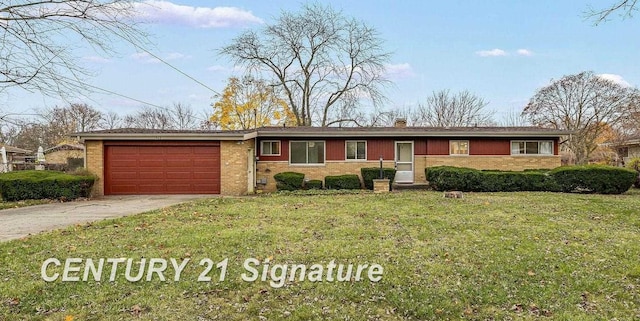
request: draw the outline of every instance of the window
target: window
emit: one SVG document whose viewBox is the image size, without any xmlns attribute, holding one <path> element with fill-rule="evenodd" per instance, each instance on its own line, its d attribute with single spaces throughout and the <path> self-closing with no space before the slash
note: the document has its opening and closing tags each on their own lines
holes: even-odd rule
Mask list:
<svg viewBox="0 0 640 321">
<path fill-rule="evenodd" d="M 325 150 L 323 141 L 292 141 L 290 144 L 290 164 L 324 164 L 325 160 Z"/>
<path fill-rule="evenodd" d="M 261 155 L 268 156 L 279 156 L 280 154 L 280 141 L 262 141 L 261 144 Z"/>
<path fill-rule="evenodd" d="M 553 145 L 553 141 L 511 141 L 511 155 L 553 155 L 553 151 L 554 147 Z"/>
<path fill-rule="evenodd" d="M 366 160 L 366 141 L 346 141 L 346 159 L 349 160 Z"/>
<path fill-rule="evenodd" d="M 451 140 L 450 143 L 450 155 L 469 155 L 469 141 L 467 140 Z"/>
</svg>

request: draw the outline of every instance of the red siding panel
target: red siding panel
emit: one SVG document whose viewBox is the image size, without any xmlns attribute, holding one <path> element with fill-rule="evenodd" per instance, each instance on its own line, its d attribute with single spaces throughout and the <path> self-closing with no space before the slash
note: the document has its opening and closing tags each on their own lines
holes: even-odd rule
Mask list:
<svg viewBox="0 0 640 321">
<path fill-rule="evenodd" d="M 259 150 L 258 154 L 260 162 L 261 161 L 288 161 L 289 159 L 289 140 L 285 139 L 265 139 L 263 140 L 272 141 L 280 141 L 281 148 L 280 153 L 281 151 L 280 156 L 265 156 L 261 155 L 261 150 L 262 146 L 261 141 L 262 140 L 258 141 L 258 147 L 257 147 Z"/>
<path fill-rule="evenodd" d="M 414 154 L 417 155 L 427 155 L 427 141 L 425 140 L 415 140 L 414 143 Z"/>
<path fill-rule="evenodd" d="M 469 155 L 510 155 L 510 139 L 491 139 L 471 139 L 469 142 Z"/>
<path fill-rule="evenodd" d="M 104 174 L 105 178 L 105 195 L 142 194 L 180 194 L 189 193 L 220 194 L 220 142 L 105 142 Z"/>
<path fill-rule="evenodd" d="M 333 160 L 345 160 L 345 140 L 325 140 L 326 156 L 326 160 L 330 161 Z"/>
<path fill-rule="evenodd" d="M 449 155 L 449 139 L 433 138 L 435 139 L 429 139 L 427 143 L 427 155 Z"/>
<path fill-rule="evenodd" d="M 395 155 L 394 150 L 394 140 L 390 139 L 367 139 L 367 160 L 379 160 L 382 154 L 384 160 L 394 160 Z"/>
</svg>

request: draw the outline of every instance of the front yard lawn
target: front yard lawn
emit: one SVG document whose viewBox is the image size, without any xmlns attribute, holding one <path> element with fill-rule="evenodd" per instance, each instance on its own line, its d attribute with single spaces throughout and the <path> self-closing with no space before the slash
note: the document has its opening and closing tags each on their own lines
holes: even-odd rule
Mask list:
<svg viewBox="0 0 640 321">
<path fill-rule="evenodd" d="M 290 195 L 266 195 L 258 197 L 208 199 L 135 216 L 79 226 L 0 244 L 0 320 L 214 320 L 316 320 L 534 319 L 538 318 L 591 320 L 640 318 L 640 192 L 616 196 L 540 193 L 467 193 L 463 199 L 444 199 L 442 193 L 418 191 L 380 195 L 372 193 L 310 196 Z M 173 268 L 169 267 L 166 281 L 128 282 L 120 269 L 113 283 L 103 276 L 102 282 L 45 282 L 41 277 L 42 262 L 53 257 L 63 262 L 67 258 L 163 258 L 190 259 L 178 281 L 173 280 Z M 336 264 L 380 264 L 384 269 L 382 281 L 321 282 L 289 281 L 281 288 L 271 287 L 268 281 L 242 281 L 243 263 L 247 258 L 269 259 L 272 264 L 327 264 L 334 259 Z M 215 264 L 228 257 L 226 280 L 218 283 L 219 268 L 212 268 L 212 282 L 196 282 L 204 267 L 197 264 L 204 258 L 210 258 Z M 62 272 L 62 267 L 50 266 L 47 273 Z"/>
</svg>

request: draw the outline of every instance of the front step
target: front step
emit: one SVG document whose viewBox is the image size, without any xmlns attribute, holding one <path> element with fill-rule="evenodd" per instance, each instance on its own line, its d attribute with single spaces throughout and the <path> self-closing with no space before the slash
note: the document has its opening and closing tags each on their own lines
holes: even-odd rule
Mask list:
<svg viewBox="0 0 640 321">
<path fill-rule="evenodd" d="M 430 185 L 426 182 L 422 183 L 393 183 L 392 186 L 392 191 L 411 190 L 431 190 L 431 189 Z"/>
</svg>

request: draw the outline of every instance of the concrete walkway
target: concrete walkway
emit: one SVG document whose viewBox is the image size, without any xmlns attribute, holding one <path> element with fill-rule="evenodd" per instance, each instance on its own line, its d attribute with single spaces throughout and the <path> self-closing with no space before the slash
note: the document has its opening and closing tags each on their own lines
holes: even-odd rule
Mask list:
<svg viewBox="0 0 640 321">
<path fill-rule="evenodd" d="M 73 225 L 106 219 L 127 216 L 165 207 L 201 198 L 216 197 L 212 195 L 147 195 L 143 196 L 111 196 L 94 200 L 47 204 L 11 209 L 0 210 L 0 242 L 24 237 L 29 235 Z"/>
</svg>

